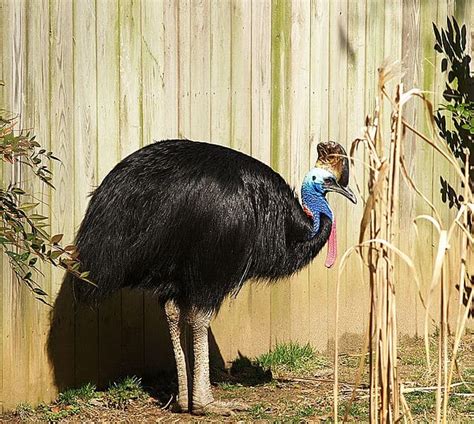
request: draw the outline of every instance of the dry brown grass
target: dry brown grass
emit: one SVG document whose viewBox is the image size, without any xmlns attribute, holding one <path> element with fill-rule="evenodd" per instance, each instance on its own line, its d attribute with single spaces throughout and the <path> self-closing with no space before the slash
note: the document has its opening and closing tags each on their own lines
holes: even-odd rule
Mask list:
<svg viewBox="0 0 474 424">
<path fill-rule="evenodd" d="M 399 68 L 395 64 L 383 66 L 379 71 L 378 93 L 374 113 L 366 118 L 363 138 L 354 141 L 350 155 L 353 159 L 356 152 L 363 149 L 367 171 L 366 185 L 369 194 L 365 202 L 358 244 L 347 250 L 340 263 L 337 290 L 337 300 L 339 296 L 340 278 L 350 256 L 357 255 L 364 267 L 370 289 L 370 322 L 361 357 L 369 356 L 370 392 L 370 422 L 393 422 L 400 420 L 413 422 L 413 417 L 405 397 L 406 390 L 398 372 L 398 344 L 396 288 L 398 283 L 395 271 L 397 261 L 403 262 L 409 269 L 425 312 L 424 332 L 427 368 L 430 372 L 433 364 L 429 346 L 429 335 L 430 323 L 434 323 L 439 330 L 438 335 L 436 368 L 436 422 L 446 422 L 448 415 L 448 401 L 460 342 L 465 330 L 469 309 L 464 307 L 462 296 L 467 279 L 468 252 L 472 245 L 473 238 L 468 225 L 468 215 L 474 212 L 473 194 L 469 188 L 467 171 L 465 174 L 443 140 L 436 137 L 433 125 L 433 107 L 421 90 L 415 89 L 404 91 Z M 417 181 L 408 173 L 403 154 L 408 132 L 414 134 L 420 143 L 425 143 L 446 161 L 464 186 L 464 202 L 452 222 L 443 222 L 435 206 L 417 186 Z M 413 217 L 415 226 L 421 221 L 427 221 L 433 226 L 437 235 L 437 251 L 433 263 L 428 294 L 424 295 L 420 285 L 421 279 L 417 259 L 402 251 L 397 244 L 398 226 L 400 211 L 399 193 L 402 188 L 415 192 L 428 206 L 432 213 Z M 425 135 L 404 118 L 404 111 L 408 103 L 420 101 L 427 114 L 432 131 L 430 136 Z M 459 292 L 458 306 L 454 319 L 448 320 L 449 297 L 452 291 L 448 277 L 448 262 L 454 265 L 458 276 Z M 338 343 L 336 338 L 335 355 L 334 420 L 338 418 L 338 396 L 340 392 L 338 381 Z M 362 360 L 355 378 L 354 390 L 347 411 L 355 397 L 364 367 Z M 390 97 L 386 87 L 389 82 L 396 84 L 395 94 Z M 473 291 L 467 304 L 472 304 Z M 339 317 L 336 307 L 336 328 Z"/>
</svg>

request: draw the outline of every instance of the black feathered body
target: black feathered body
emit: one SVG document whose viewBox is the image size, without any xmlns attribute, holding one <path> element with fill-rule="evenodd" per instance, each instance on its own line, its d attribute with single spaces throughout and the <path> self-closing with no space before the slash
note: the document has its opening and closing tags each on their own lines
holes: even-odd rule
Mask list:
<svg viewBox="0 0 474 424">
<path fill-rule="evenodd" d="M 124 287 L 149 289 L 164 301 L 172 299 L 184 307 L 194 306 L 202 309 L 217 310 L 226 295 L 239 290 L 242 284 L 250 278 L 274 281 L 294 273 L 309 263 L 327 241 L 331 227 L 331 221 L 322 214 L 319 233 L 311 239 L 312 220 L 306 216 L 293 191 L 278 173 L 256 159 L 231 149 L 211 144 L 184 140 L 168 140 L 149 145 L 128 156 L 113 169 L 94 192 L 76 239 L 82 270 L 90 271 L 89 277 L 98 288 L 82 283 L 76 285 L 79 297 L 97 300 Z"/>
</svg>

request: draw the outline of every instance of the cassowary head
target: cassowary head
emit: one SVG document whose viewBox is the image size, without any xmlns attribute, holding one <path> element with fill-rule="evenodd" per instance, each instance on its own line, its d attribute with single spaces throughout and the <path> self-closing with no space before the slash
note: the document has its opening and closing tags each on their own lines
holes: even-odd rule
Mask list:
<svg viewBox="0 0 474 424">
<path fill-rule="evenodd" d="M 353 203 L 357 203 L 356 197 L 348 186 L 349 178 L 349 168 L 347 155 L 343 147 L 339 144 L 332 141 L 318 144 L 318 159 L 315 166 L 306 175 L 303 181 L 302 188 L 302 198 L 304 210 L 313 222 L 312 237 L 316 237 L 319 232 L 320 227 L 321 215 L 325 215 L 332 223 L 332 225 L 328 240 L 328 253 L 325 265 L 330 268 L 335 262 L 337 254 L 336 224 L 333 212 L 328 203 L 325 196 L 327 192 L 335 192 L 341 194 L 347 198 Z"/>
<path fill-rule="evenodd" d="M 347 155 L 344 148 L 340 144 L 333 141 L 323 143 L 319 143 L 317 147 L 318 153 L 318 159 L 314 167 L 306 175 L 303 182 L 303 191 L 311 191 L 316 195 L 323 196 L 328 192 L 332 191 L 341 194 L 354 203 L 358 203 L 352 190 L 348 187 L 349 179 L 349 167 Z"/>
</svg>

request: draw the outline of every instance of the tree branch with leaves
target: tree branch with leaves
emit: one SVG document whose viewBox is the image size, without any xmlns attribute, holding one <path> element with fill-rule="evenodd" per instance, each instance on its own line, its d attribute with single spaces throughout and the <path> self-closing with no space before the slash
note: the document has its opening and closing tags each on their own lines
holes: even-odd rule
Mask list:
<svg viewBox="0 0 474 424">
<path fill-rule="evenodd" d="M 42 274 L 38 266 L 41 261 L 56 267 L 61 267 L 74 275 L 90 283 L 87 272 L 81 272 L 78 254 L 74 245 L 61 245 L 63 234 L 50 235 L 48 231 L 48 217 L 37 212 L 41 202 L 35 200 L 34 196 L 23 187 L 19 181 L 7 181 L 3 178 L 0 187 L 0 251 L 7 256 L 11 268 L 17 280 L 27 286 L 39 301 L 47 303 L 47 293 L 42 289 L 39 278 Z M 49 166 L 52 161 L 60 161 L 53 154 L 42 147 L 30 133 L 17 128 L 17 118 L 0 109 L 0 160 L 4 165 L 4 176 L 9 168 L 18 165 L 24 169 L 29 169 L 36 179 L 42 183 L 54 189 L 52 182 L 52 173 Z"/>
</svg>

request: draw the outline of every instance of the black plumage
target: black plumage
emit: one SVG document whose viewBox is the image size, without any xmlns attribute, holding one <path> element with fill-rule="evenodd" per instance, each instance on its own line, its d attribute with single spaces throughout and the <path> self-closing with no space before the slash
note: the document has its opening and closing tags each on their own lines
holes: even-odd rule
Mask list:
<svg viewBox="0 0 474 424">
<path fill-rule="evenodd" d="M 142 148 L 121 161 L 106 177 L 93 194 L 76 241 L 82 268 L 90 272 L 89 277 L 98 287 L 75 281 L 76 297 L 96 301 L 124 287 L 134 287 L 152 290 L 162 301 L 172 300 L 183 308 L 194 307 L 214 313 L 228 294 L 238 291 L 247 279 L 275 280 L 293 274 L 311 261 L 327 241 L 331 228 L 331 220 L 322 214 L 318 235 L 311 237 L 312 221 L 304 212 L 294 192 L 279 174 L 263 163 L 247 155 L 218 145 L 184 140 L 169 140 L 155 143 Z"/>
</svg>

